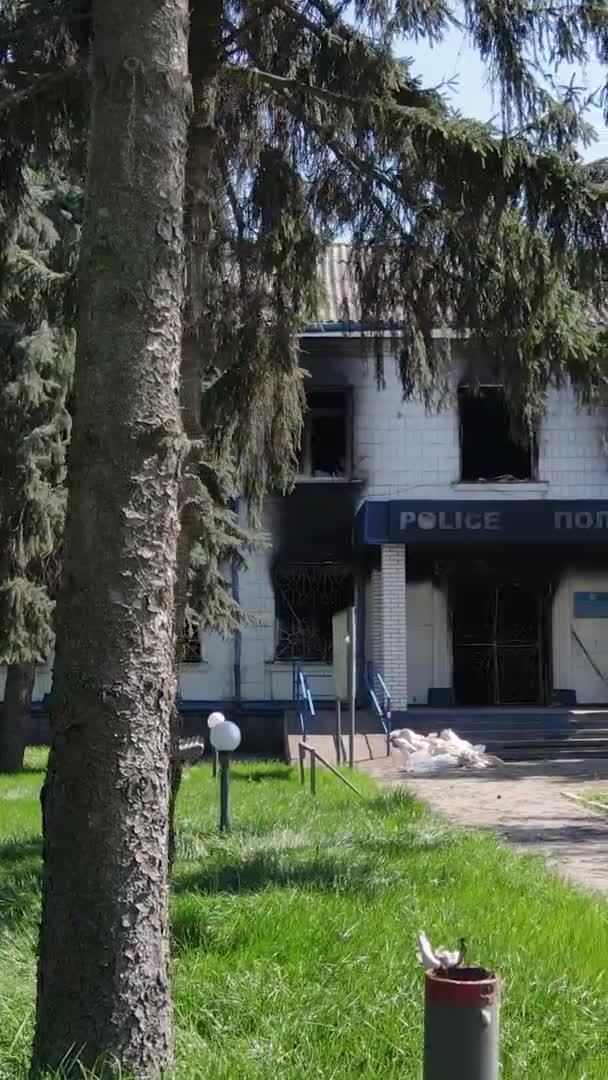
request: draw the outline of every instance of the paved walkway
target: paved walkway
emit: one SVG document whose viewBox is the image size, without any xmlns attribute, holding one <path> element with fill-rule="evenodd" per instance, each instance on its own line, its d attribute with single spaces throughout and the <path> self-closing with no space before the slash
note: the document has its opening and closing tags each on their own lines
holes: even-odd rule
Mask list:
<svg viewBox="0 0 608 1080">
<path fill-rule="evenodd" d="M 563 876 L 578 885 L 608 893 L 608 815 L 588 810 L 563 795 L 564 791 L 575 794 L 596 789 L 608 790 L 608 759 L 547 761 L 521 764 L 506 764 L 498 770 L 489 770 L 475 774 L 462 770 L 427 778 L 410 776 L 402 770 L 397 752 L 389 758 L 378 759 L 360 766 L 382 782 L 404 784 L 434 810 L 461 824 L 493 830 L 524 851 L 542 853 Z"/>
</svg>

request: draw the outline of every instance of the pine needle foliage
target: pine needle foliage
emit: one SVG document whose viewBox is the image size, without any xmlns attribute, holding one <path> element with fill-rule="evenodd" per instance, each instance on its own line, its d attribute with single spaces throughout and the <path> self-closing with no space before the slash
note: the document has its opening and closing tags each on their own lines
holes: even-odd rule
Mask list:
<svg viewBox="0 0 608 1080">
<path fill-rule="evenodd" d="M 53 599 L 64 520 L 66 455 L 70 431 L 68 398 L 73 366 L 73 281 L 78 239 L 78 194 L 67 186 L 29 170 L 24 174 L 25 192 L 4 253 L 0 290 L 0 661 L 11 664 L 44 661 L 53 643 Z"/>
<path fill-rule="evenodd" d="M 359 0 L 347 5 L 337 0 L 192 0 L 190 49 L 194 99 L 186 203 L 189 267 L 186 333 L 196 343 L 201 401 L 200 430 L 186 468 L 184 502 L 200 515 L 196 580 L 209 590 L 211 577 L 228 596 L 220 566 L 243 540 L 230 508 L 235 493 L 246 495 L 255 522 L 268 488 L 286 492 L 293 481 L 305 402 L 297 333 L 318 302 L 318 260 L 331 239 L 349 239 L 361 319 L 373 342 L 378 381 L 394 357 L 406 396 L 419 395 L 430 407 L 442 399 L 451 350 L 435 330 L 448 326 L 476 342 L 509 394 L 517 425 L 528 428 L 544 407 L 548 386 L 570 380 L 585 404 L 604 394 L 605 342 L 595 314 L 605 303 L 608 186 L 604 170 L 584 167 L 575 146 L 592 138 L 581 93 L 546 76 L 562 62 L 580 64 L 591 55 L 608 65 L 608 3 L 604 0 L 500 0 Z M 0 12 L 0 166 L 15 193 L 31 155 L 79 167 L 87 114 L 86 69 L 92 24 L 90 0 L 12 0 Z M 396 56 L 405 39 L 439 41 L 458 23 L 484 59 L 500 104 L 499 126 L 466 119 L 451 106 L 446 88 L 423 86 L 411 61 Z M 396 330 L 390 339 L 378 331 L 388 325 Z"/>
</svg>

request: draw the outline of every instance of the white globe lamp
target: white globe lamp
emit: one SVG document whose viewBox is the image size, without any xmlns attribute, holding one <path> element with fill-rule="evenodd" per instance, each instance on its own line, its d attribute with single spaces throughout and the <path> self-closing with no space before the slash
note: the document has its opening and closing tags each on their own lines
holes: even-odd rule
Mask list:
<svg viewBox="0 0 608 1080">
<path fill-rule="evenodd" d="M 238 747 L 241 741 L 241 732 L 237 725 L 229 721 L 224 721 L 221 723 L 217 724 L 211 729 L 210 740 L 213 748 L 219 752 L 225 752 L 229 753 L 235 751 Z"/>
<path fill-rule="evenodd" d="M 215 711 L 211 713 L 208 718 L 207 723 L 210 730 L 216 726 L 225 722 L 225 716 L 220 712 Z"/>
<path fill-rule="evenodd" d="M 224 714 L 218 711 L 213 711 L 208 717 L 207 723 L 209 731 L 211 732 L 213 728 L 225 722 L 225 718 Z M 217 749 L 213 754 L 212 773 L 213 778 L 217 777 L 218 755 Z"/>
<path fill-rule="evenodd" d="M 230 826 L 229 803 L 229 776 L 230 754 L 237 749 L 241 741 L 241 731 L 237 725 L 229 721 L 225 721 L 215 724 L 210 731 L 210 741 L 219 758 L 220 768 L 220 832 L 228 831 Z"/>
</svg>

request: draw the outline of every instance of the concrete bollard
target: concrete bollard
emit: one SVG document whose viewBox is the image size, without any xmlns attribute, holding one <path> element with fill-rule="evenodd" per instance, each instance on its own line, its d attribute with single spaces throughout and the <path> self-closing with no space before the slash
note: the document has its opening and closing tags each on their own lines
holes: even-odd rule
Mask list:
<svg viewBox="0 0 608 1080">
<path fill-rule="evenodd" d="M 424 1072 L 422 1080 L 499 1080 L 499 1005 L 500 989 L 498 976 L 486 969 L 465 967 L 425 972 Z"/>
</svg>

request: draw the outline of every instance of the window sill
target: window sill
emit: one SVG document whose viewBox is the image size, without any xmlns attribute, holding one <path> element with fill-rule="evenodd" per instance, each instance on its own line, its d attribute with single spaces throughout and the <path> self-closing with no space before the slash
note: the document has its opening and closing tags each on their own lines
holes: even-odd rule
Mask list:
<svg viewBox="0 0 608 1080">
<path fill-rule="evenodd" d="M 354 477 L 332 477 L 310 476 L 298 474 L 295 479 L 296 485 L 302 484 L 307 485 L 322 484 L 337 485 L 359 484 L 363 482 L 361 479 Z"/>
<path fill-rule="evenodd" d="M 311 671 L 333 669 L 333 664 L 329 661 L 286 660 L 278 659 L 265 660 L 265 666 L 279 670 L 287 670 L 292 671 L 294 664 L 306 670 L 306 672 Z"/>
<path fill-rule="evenodd" d="M 481 490 L 489 490 L 503 494 L 519 491 L 542 494 L 548 490 L 550 484 L 546 481 L 527 480 L 515 481 L 481 480 L 476 482 L 470 481 L 456 481 L 452 483 L 452 488 L 460 492 L 473 492 L 477 493 Z"/>
</svg>

